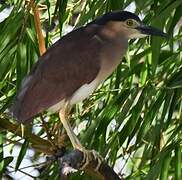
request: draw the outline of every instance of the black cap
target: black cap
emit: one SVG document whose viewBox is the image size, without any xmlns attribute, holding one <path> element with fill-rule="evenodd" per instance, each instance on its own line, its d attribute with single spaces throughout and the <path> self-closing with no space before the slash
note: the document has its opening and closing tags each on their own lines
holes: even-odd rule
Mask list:
<svg viewBox="0 0 182 180">
<path fill-rule="evenodd" d="M 126 11 L 113 11 L 115 12 L 111 12 L 107 13 L 104 15 L 96 19 L 92 22 L 90 22 L 96 24 L 100 25 L 104 25 L 110 21 L 124 21 L 128 19 L 133 19 L 139 22 L 141 22 L 141 21 L 138 16 L 133 13 Z"/>
</svg>

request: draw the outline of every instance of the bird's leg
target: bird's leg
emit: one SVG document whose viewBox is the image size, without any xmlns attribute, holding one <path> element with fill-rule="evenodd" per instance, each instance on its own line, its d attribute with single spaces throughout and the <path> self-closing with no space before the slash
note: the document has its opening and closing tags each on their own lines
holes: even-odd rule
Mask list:
<svg viewBox="0 0 182 180">
<path fill-rule="evenodd" d="M 74 133 L 67 118 L 68 116 L 69 110 L 68 106 L 65 106 L 65 108 L 62 108 L 59 112 L 59 116 L 64 128 L 65 128 L 67 134 L 72 144 L 75 149 L 83 150 L 84 149 L 81 144 L 80 142 Z"/>
<path fill-rule="evenodd" d="M 97 163 L 97 167 L 96 165 L 95 171 L 98 171 L 102 162 L 103 162 L 103 158 L 94 150 L 87 150 L 83 147 L 78 139 L 74 133 L 69 123 L 67 117 L 68 119 L 68 114 L 69 110 L 68 106 L 65 106 L 65 108 L 62 108 L 59 112 L 59 116 L 63 125 L 72 144 L 74 148 L 80 150 L 83 154 L 83 158 L 80 169 L 83 169 L 89 165 L 94 159 Z"/>
</svg>

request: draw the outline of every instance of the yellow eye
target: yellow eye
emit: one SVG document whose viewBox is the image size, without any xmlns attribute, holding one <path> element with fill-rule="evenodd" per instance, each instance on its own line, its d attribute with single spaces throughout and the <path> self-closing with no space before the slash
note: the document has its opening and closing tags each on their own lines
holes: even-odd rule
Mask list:
<svg viewBox="0 0 182 180">
<path fill-rule="evenodd" d="M 135 23 L 132 19 L 128 19 L 126 22 L 127 26 L 134 26 L 135 24 Z"/>
</svg>

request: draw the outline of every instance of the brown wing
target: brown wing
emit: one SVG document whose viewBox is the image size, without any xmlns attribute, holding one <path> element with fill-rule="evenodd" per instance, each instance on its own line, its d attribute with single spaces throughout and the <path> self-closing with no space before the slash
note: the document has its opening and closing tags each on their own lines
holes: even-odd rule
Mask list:
<svg viewBox="0 0 182 180">
<path fill-rule="evenodd" d="M 79 87 L 86 83 L 90 83 L 97 75 L 100 69 L 99 53 L 102 45 L 94 36 L 97 31 L 97 27 L 89 28 L 89 35 L 88 32 L 88 28 L 84 27 L 74 31 L 70 33 L 62 38 L 49 49 L 47 51 L 42 57 L 40 57 L 37 63 L 30 74 L 26 77 L 18 94 L 16 100 L 12 109 L 13 114 L 19 121 L 24 122 L 31 118 L 37 114 L 50 107 L 62 100 L 62 99 L 70 97 Z"/>
</svg>

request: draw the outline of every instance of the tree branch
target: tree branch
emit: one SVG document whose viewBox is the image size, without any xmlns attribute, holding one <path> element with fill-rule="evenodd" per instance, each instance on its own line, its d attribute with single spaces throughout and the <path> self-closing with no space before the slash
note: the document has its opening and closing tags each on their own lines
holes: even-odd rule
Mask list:
<svg viewBox="0 0 182 180">
<path fill-rule="evenodd" d="M 37 34 L 37 35 L 39 46 L 40 55 L 42 55 L 46 51 L 44 38 L 42 32 L 41 24 L 40 20 L 39 11 L 36 5 L 37 4 L 33 4 L 32 11 L 33 9 L 34 16 L 35 26 Z"/>
<path fill-rule="evenodd" d="M 40 137 L 33 134 L 27 129 L 25 129 L 24 133 L 24 137 L 22 138 L 25 138 L 30 142 L 32 143 L 32 146 L 36 151 L 46 153 L 44 154 L 51 155 L 55 153 L 57 149 L 54 149 L 50 142 L 47 140 L 40 138 Z M 0 118 L 0 128 L 4 130 L 8 130 L 8 131 L 21 137 L 22 137 L 22 130 L 20 125 L 12 123 L 6 118 L 2 117 L 4 118 Z"/>
<path fill-rule="evenodd" d="M 76 149 L 67 154 L 62 157 L 59 158 L 59 162 L 61 169 L 61 179 L 67 180 L 69 174 L 75 172 L 76 170 L 80 170 L 81 167 L 84 159 L 83 152 L 80 151 Z M 121 180 L 124 178 L 120 178 L 108 164 L 104 161 L 101 164 L 97 172 L 96 170 L 95 170 L 98 164 L 98 160 L 95 158 L 93 158 L 84 169 L 87 172 L 98 177 L 95 179 L 113 180 Z"/>
</svg>

